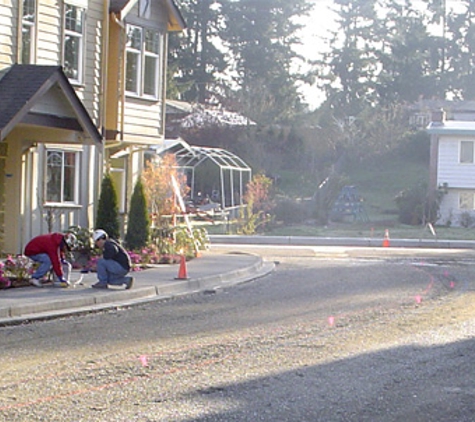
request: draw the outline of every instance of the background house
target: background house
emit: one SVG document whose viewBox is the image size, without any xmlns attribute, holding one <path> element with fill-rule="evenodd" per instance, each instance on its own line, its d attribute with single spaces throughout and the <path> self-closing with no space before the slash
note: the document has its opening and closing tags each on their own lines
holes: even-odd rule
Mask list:
<svg viewBox="0 0 475 422">
<path fill-rule="evenodd" d="M 430 191 L 433 192 L 438 189 L 444 192 L 440 206 L 440 216 L 437 223 L 446 225 L 459 226 L 467 226 L 475 223 L 475 121 L 464 121 L 446 120 L 444 111 L 432 113 L 432 120 L 427 129 L 431 137 L 430 184 Z"/>
<path fill-rule="evenodd" d="M 448 120 L 465 121 L 475 121 L 475 101 L 453 101 L 437 99 L 420 99 L 420 100 L 408 106 L 407 106 L 409 113 L 409 123 L 411 127 L 418 128 L 423 130 L 430 124 L 432 117 L 432 112 L 435 110 L 439 110 L 443 109 Z"/>
<path fill-rule="evenodd" d="M 104 171 L 112 172 L 120 198 L 121 211 L 126 212 L 133 185 L 142 168 L 144 146 L 162 142 L 164 137 L 165 81 L 168 31 L 184 29 L 184 22 L 173 0 L 24 0 L 2 3 L 0 7 L 0 167 L 0 246 L 1 252 L 20 253 L 30 237 L 50 231 L 64 230 L 73 225 L 93 228 L 95 208 Z"/>
</svg>

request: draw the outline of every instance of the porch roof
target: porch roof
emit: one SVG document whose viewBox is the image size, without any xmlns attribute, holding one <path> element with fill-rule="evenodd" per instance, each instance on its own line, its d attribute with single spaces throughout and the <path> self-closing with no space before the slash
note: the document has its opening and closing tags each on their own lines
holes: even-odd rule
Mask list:
<svg viewBox="0 0 475 422">
<path fill-rule="evenodd" d="M 102 137 L 60 66 L 20 65 L 16 64 L 0 72 L 0 142 L 19 124 L 27 124 L 82 132 L 94 142 L 101 143 Z M 61 115 L 54 113 L 46 107 L 41 107 L 40 103 L 51 90 L 55 87 L 59 89 L 59 93 L 56 91 L 69 106 L 73 113 Z"/>
</svg>

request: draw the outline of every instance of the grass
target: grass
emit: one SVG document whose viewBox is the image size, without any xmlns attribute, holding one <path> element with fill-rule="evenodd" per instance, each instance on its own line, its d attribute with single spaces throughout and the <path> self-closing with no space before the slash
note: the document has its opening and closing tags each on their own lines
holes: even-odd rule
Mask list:
<svg viewBox="0 0 475 422">
<path fill-rule="evenodd" d="M 427 183 L 429 174 L 428 163 L 418 160 L 411 160 L 405 157 L 395 156 L 387 156 L 374 161 L 373 163 L 363 163 L 359 166 L 354 166 L 348 170 L 348 174 L 351 184 L 356 186 L 360 195 L 363 199 L 363 204 L 371 222 L 375 222 L 389 220 L 397 221 L 397 209 L 395 201 L 395 197 L 403 190 L 410 188 L 420 183 Z"/>
<path fill-rule="evenodd" d="M 390 155 L 347 168 L 348 184 L 356 187 L 362 199 L 365 210 L 369 218 L 369 222 L 365 223 L 348 221 L 339 223 L 331 222 L 324 226 L 318 225 L 311 220 L 304 224 L 284 225 L 278 224 L 266 229 L 264 234 L 271 236 L 305 236 L 328 237 L 373 238 L 384 238 L 385 230 L 389 230 L 390 238 L 415 239 L 475 240 L 475 231 L 465 228 L 435 226 L 435 236 L 427 226 L 413 226 L 400 224 L 398 220 L 398 210 L 394 200 L 397 194 L 405 189 L 413 187 L 420 183 L 427 183 L 429 174 L 428 159 L 413 157 L 408 153 L 404 155 Z M 279 188 L 285 192 L 291 192 L 293 197 L 306 197 L 311 196 L 315 193 L 316 185 L 312 187 L 310 181 L 304 179 L 296 173 L 283 173 Z M 216 224 L 207 227 L 210 234 L 225 234 L 228 226 Z"/>
<path fill-rule="evenodd" d="M 313 223 L 285 226 L 278 226 L 264 233 L 268 235 L 297 236 L 383 238 L 387 228 L 392 238 L 421 239 L 475 240 L 475 231 L 465 228 L 448 227 L 438 226 L 434 227 L 435 236 L 427 226 L 412 226 L 400 224 L 398 220 L 398 210 L 394 199 L 398 193 L 405 189 L 414 187 L 418 184 L 428 182 L 429 172 L 428 158 L 418 158 L 407 153 L 403 155 L 394 154 L 357 165 L 353 165 L 347 168 L 347 173 L 349 184 L 355 186 L 362 199 L 365 210 L 369 218 L 369 223 L 354 222 L 330 223 L 325 226 L 319 226 Z"/>
</svg>

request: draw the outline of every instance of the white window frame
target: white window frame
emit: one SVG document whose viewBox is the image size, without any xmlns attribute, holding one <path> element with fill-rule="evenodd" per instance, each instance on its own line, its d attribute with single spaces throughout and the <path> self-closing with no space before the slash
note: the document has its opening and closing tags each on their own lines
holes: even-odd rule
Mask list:
<svg viewBox="0 0 475 422">
<path fill-rule="evenodd" d="M 84 63 L 84 51 L 86 27 L 86 10 L 84 7 L 80 7 L 73 2 L 65 2 L 63 12 L 63 29 L 62 50 L 63 54 L 62 61 L 64 71 L 71 83 L 81 84 L 83 83 Z M 66 61 L 66 42 L 71 39 L 77 40 L 76 63 L 70 70 L 68 67 Z M 79 31 L 72 28 L 68 28 L 68 22 L 67 15 L 70 10 L 80 14 L 80 23 L 81 27 Z M 77 72 L 74 76 L 73 72 Z"/>
<path fill-rule="evenodd" d="M 460 141 L 459 156 L 459 163 L 462 164 L 473 164 L 474 162 L 475 142 L 473 141 Z M 471 151 L 464 148 L 465 145 L 468 149 L 470 146 L 471 150 Z"/>
<path fill-rule="evenodd" d="M 126 55 L 127 59 L 126 70 L 126 78 L 133 75 L 133 79 L 126 80 L 126 91 L 128 96 L 136 96 L 155 100 L 159 99 L 161 67 L 160 64 L 160 55 L 162 39 L 161 34 L 157 31 L 135 25 L 127 25 L 127 38 Z M 147 92 L 146 82 L 150 77 L 154 80 L 152 92 Z M 146 64 L 149 62 L 155 63 L 153 75 L 147 75 L 146 73 L 149 68 Z M 132 45 L 131 33 L 140 34 L 139 42 Z M 136 68 L 129 68 L 130 62 L 128 57 L 134 57 L 136 61 Z M 156 42 L 147 43 L 149 33 L 154 36 Z"/>
<path fill-rule="evenodd" d="M 81 153 L 76 150 L 72 150 L 57 148 L 47 148 L 45 154 L 45 182 L 44 189 L 45 205 L 59 204 L 76 205 L 79 203 L 79 187 L 80 175 L 79 171 L 80 167 L 80 161 Z M 61 161 L 60 166 L 61 168 L 59 178 L 60 188 L 59 197 L 56 201 L 49 198 L 48 186 L 50 176 L 49 169 L 49 162 L 50 154 L 57 154 Z M 65 156 L 67 154 L 72 154 L 74 162 L 73 177 L 74 177 L 72 191 L 72 200 L 65 200 L 66 193 L 65 192 L 66 165 Z"/>
<path fill-rule="evenodd" d="M 37 0 L 22 0 L 21 23 L 22 33 L 21 31 L 20 54 L 20 60 L 22 64 L 34 64 L 36 61 L 36 38 L 37 16 Z M 29 40 L 30 44 L 28 49 L 25 48 L 25 40 Z M 28 58 L 26 61 L 24 55 L 26 50 L 28 50 Z M 27 2 L 33 10 L 29 10 Z"/>
</svg>

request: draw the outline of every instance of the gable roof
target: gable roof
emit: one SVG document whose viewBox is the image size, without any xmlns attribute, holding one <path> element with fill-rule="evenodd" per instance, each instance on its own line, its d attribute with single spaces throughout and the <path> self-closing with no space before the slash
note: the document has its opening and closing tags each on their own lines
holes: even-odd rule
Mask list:
<svg viewBox="0 0 475 422">
<path fill-rule="evenodd" d="M 0 142 L 4 139 L 18 123 L 34 123 L 46 126 L 63 128 L 83 132 L 94 141 L 99 143 L 102 141 L 102 137 L 60 66 L 20 65 L 16 64 L 0 72 Z M 73 117 L 65 115 L 59 115 L 40 111 L 41 108 L 32 112 L 33 108 L 54 86 L 58 87 L 60 94 L 73 111 Z"/>
<path fill-rule="evenodd" d="M 171 32 L 176 31 L 180 31 L 186 28 L 186 24 L 184 19 L 181 13 L 174 0 L 164 0 L 168 11 L 168 25 L 167 30 Z M 122 12 L 125 16 L 128 14 L 138 1 L 139 0 L 110 0 L 109 13 L 118 13 Z M 153 1 L 158 1 L 156 0 L 150 0 Z"/>
</svg>

